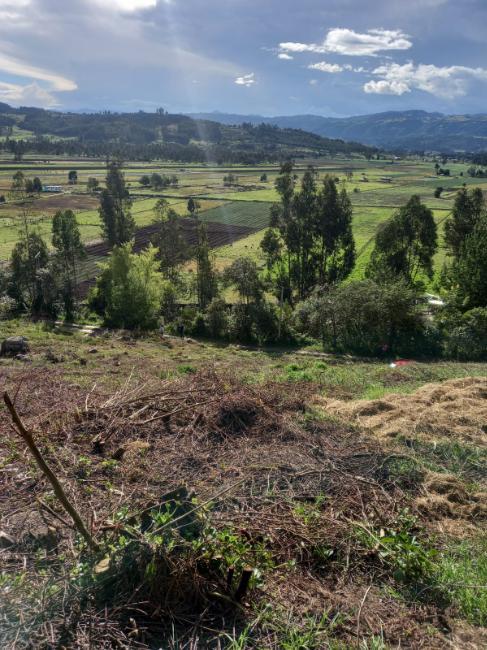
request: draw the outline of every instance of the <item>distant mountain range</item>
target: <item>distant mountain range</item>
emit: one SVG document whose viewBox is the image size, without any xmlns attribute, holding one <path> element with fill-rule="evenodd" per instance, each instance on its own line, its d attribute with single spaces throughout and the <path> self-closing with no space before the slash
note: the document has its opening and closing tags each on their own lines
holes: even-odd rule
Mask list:
<svg viewBox="0 0 487 650">
<path fill-rule="evenodd" d="M 271 124 L 284 128 L 301 129 L 325 137 L 357 142 L 390 150 L 410 151 L 432 151 L 446 153 L 487 151 L 487 114 L 467 115 L 447 115 L 416 110 L 388 112 L 344 118 L 333 118 L 314 115 L 304 115 L 265 117 L 258 115 L 240 115 L 215 112 L 211 113 L 192 114 L 192 117 L 217 121 L 223 124 L 240 124 L 246 122 Z"/>
</svg>

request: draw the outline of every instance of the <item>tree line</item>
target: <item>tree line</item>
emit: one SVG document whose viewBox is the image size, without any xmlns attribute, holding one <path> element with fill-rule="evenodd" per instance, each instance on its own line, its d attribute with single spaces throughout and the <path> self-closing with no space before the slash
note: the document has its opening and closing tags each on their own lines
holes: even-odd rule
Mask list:
<svg viewBox="0 0 487 650">
<path fill-rule="evenodd" d="M 157 226 L 150 246 L 139 254 L 133 251 L 135 224 L 131 210 L 132 203 L 119 162 L 109 162 L 105 186 L 99 194 L 103 236 L 112 249 L 88 301 L 89 308 L 100 314 L 109 326 L 153 330 L 163 321 L 170 331 L 184 325 L 188 334 L 255 343 L 296 343 L 319 339 L 326 350 L 367 355 L 445 355 L 457 358 L 484 358 L 487 352 L 487 209 L 482 190 L 462 188 L 457 194 L 452 212 L 442 228 L 448 258 L 440 272 L 434 272 L 434 259 L 438 249 L 438 228 L 431 210 L 415 194 L 378 228 L 368 262 L 360 278 L 355 270 L 357 257 L 352 228 L 353 210 L 348 193 L 329 175 L 322 177 L 310 166 L 299 180 L 291 161 L 283 164 L 275 184 L 280 200 L 272 206 L 269 226 L 260 243 L 264 264 L 262 268 L 250 257 L 240 257 L 221 273 L 217 271 L 205 227 L 198 219 L 198 203 L 191 197 L 188 202 L 188 218 L 194 219 L 198 242 L 190 248 L 179 228 L 181 218 L 163 198 L 154 207 L 153 223 Z M 77 310 L 77 268 L 85 253 L 74 213 L 68 210 L 56 213 L 52 225 L 51 254 L 42 238 L 26 217 L 8 269 L 2 273 L 0 286 L 4 308 L 22 307 L 34 315 L 61 313 L 72 319 Z M 443 307 L 430 306 L 424 290 L 432 284 L 442 299 Z M 228 305 L 224 298 L 230 289 L 232 297 Z"/>
</svg>

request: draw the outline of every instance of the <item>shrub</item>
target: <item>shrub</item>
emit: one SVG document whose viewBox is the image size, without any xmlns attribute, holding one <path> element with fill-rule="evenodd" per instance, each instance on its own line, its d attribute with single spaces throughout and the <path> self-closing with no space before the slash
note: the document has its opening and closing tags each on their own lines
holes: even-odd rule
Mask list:
<svg viewBox="0 0 487 650">
<path fill-rule="evenodd" d="M 227 306 L 224 300 L 220 298 L 214 298 L 208 306 L 206 314 L 206 327 L 211 337 L 220 338 L 227 334 L 228 322 L 228 317 Z"/>
<path fill-rule="evenodd" d="M 437 347 L 435 331 L 426 329 L 422 314 L 417 303 L 417 293 L 403 280 L 399 279 L 385 284 L 380 284 L 371 280 L 357 281 L 344 285 L 335 286 L 330 289 L 319 289 L 307 300 L 297 306 L 295 319 L 298 330 L 322 340 L 324 349 L 368 355 L 377 355 L 386 345 L 388 353 L 403 354 L 433 353 Z"/>
<path fill-rule="evenodd" d="M 109 261 L 97 282 L 96 294 L 90 297 L 90 303 L 98 308 L 103 307 L 106 321 L 112 326 L 130 329 L 138 328 L 147 330 L 156 328 L 161 308 L 162 284 L 162 276 L 158 269 L 158 263 L 156 259 L 156 250 L 151 246 L 146 250 L 138 254 L 132 253 L 132 244 L 128 243 L 114 248 Z"/>
<path fill-rule="evenodd" d="M 445 335 L 444 349 L 445 355 L 460 360 L 480 360 L 487 359 L 487 308 L 482 308 L 478 307 L 462 314 L 455 314 L 443 323 L 444 337 Z"/>
</svg>

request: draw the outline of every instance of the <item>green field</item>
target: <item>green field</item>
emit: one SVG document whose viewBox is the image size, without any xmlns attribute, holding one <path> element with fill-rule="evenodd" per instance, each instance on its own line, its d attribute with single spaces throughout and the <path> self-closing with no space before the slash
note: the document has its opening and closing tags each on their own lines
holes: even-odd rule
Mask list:
<svg viewBox="0 0 487 650">
<path fill-rule="evenodd" d="M 262 264 L 260 253 L 254 253 L 268 223 L 270 205 L 279 198 L 273 184 L 279 172 L 278 166 L 228 167 L 131 162 L 126 164 L 124 171 L 130 191 L 134 199 L 133 212 L 138 227 L 146 226 L 153 220 L 153 208 L 159 197 L 164 196 L 181 216 L 187 215 L 187 199 L 193 195 L 200 204 L 199 219 L 204 222 L 216 222 L 255 228 L 262 232 L 216 251 L 217 265 L 223 267 L 227 265 L 229 251 L 251 251 Z M 320 179 L 326 174 L 331 174 L 350 195 L 354 209 L 353 227 L 356 241 L 357 265 L 352 277 L 361 277 L 370 255 L 377 228 L 413 194 L 419 194 L 421 198 L 434 212 L 439 225 L 440 249 L 436 257 L 436 268 L 442 266 L 446 254 L 441 247 L 443 222 L 451 210 L 456 192 L 464 184 L 487 189 L 487 180 L 473 179 L 467 175 L 468 164 L 453 162 L 446 165 L 451 171 L 451 177 L 437 177 L 433 159 L 376 160 L 332 158 L 314 161 Z M 61 184 L 66 192 L 56 197 L 43 195 L 30 206 L 30 220 L 48 240 L 51 219 L 56 209 L 70 207 L 76 212 L 84 242 L 100 239 L 101 231 L 96 198 L 87 194 L 86 185 L 88 178 L 95 177 L 103 184 L 105 169 L 103 161 L 53 158 L 45 161 L 27 159 L 15 166 L 11 161 L 0 161 L 0 192 L 7 196 L 13 174 L 20 168 L 28 177 L 39 176 L 43 183 Z M 17 238 L 22 212 L 21 207 L 9 200 L 0 207 L 0 260 L 7 259 Z M 142 187 L 138 181 L 142 175 L 155 173 L 178 176 L 178 186 L 168 188 L 162 192 Z M 68 173 L 72 168 L 78 170 L 78 184 L 74 187 L 68 185 Z M 223 179 L 229 172 L 236 176 L 235 185 L 226 187 Z M 296 168 L 297 182 L 308 164 L 298 162 Z M 444 189 L 441 198 L 434 198 L 434 190 L 440 186 Z M 87 201 L 90 207 L 83 209 L 77 207 L 82 200 Z M 264 172 L 268 175 L 266 183 L 259 180 Z"/>
</svg>

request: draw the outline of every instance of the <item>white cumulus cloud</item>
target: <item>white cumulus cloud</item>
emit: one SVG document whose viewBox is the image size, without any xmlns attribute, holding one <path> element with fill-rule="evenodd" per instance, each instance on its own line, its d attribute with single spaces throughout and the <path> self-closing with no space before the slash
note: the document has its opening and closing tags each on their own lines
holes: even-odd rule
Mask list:
<svg viewBox="0 0 487 650">
<path fill-rule="evenodd" d="M 337 64 L 330 63 L 323 61 L 313 64 L 309 65 L 308 68 L 312 70 L 316 70 L 327 73 L 335 74 L 344 71 L 344 66 Z"/>
<path fill-rule="evenodd" d="M 237 77 L 234 82 L 237 85 L 248 87 L 252 86 L 255 82 L 255 75 L 254 73 L 250 73 Z"/>
<path fill-rule="evenodd" d="M 364 86 L 364 91 L 368 93 L 401 95 L 416 89 L 447 99 L 451 99 L 465 95 L 472 80 L 487 81 L 487 68 L 474 68 L 458 65 L 439 67 L 434 65 L 424 64 L 415 65 L 411 62 L 405 64 L 389 63 L 375 68 L 372 72 L 378 79 L 367 82 Z"/>
<path fill-rule="evenodd" d="M 294 58 L 294 57 L 285 52 L 281 52 L 278 54 L 278 58 L 284 60 L 293 60 Z"/>
<path fill-rule="evenodd" d="M 281 52 L 296 52 L 333 53 L 350 56 L 375 56 L 381 52 L 395 50 L 406 50 L 412 47 L 412 43 L 409 39 L 408 35 L 399 30 L 372 29 L 362 33 L 346 28 L 333 28 L 328 31 L 322 44 L 291 42 L 283 42 L 278 45 Z"/>
</svg>

